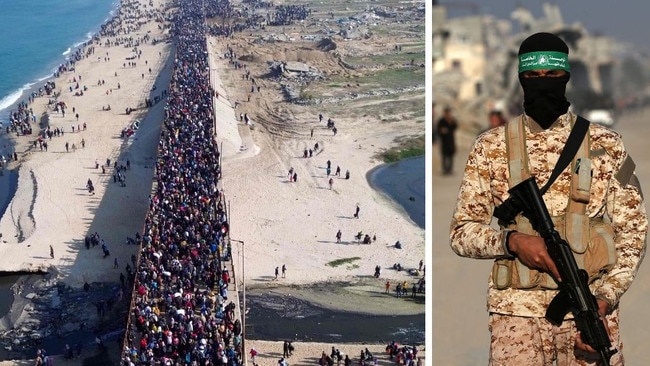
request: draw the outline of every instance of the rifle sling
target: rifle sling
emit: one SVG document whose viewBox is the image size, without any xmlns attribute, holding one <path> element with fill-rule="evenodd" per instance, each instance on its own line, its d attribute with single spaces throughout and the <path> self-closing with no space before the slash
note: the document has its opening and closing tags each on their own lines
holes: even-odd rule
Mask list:
<svg viewBox="0 0 650 366">
<path fill-rule="evenodd" d="M 589 128 L 589 121 L 580 116 L 577 116 L 576 122 L 573 127 L 562 151 L 548 181 L 540 190 L 541 195 L 543 195 L 562 172 L 570 163 L 576 154 Z"/>
<path fill-rule="evenodd" d="M 576 122 L 572 128 L 568 138 L 548 181 L 540 190 L 540 194 L 543 195 L 562 172 L 569 164 L 575 156 L 581 145 L 584 138 L 587 134 L 590 122 L 581 116 L 577 116 Z M 506 226 L 512 223 L 515 217 L 521 210 L 513 204 L 511 196 L 500 205 L 495 208 L 493 215 L 499 219 L 500 225 Z"/>
</svg>

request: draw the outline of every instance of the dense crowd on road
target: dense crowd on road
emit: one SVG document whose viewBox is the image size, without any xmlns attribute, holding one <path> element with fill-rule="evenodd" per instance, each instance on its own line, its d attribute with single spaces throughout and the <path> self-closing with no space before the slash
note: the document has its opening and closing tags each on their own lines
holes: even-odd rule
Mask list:
<svg viewBox="0 0 650 366">
<path fill-rule="evenodd" d="M 276 7 L 269 24 L 274 26 L 283 25 L 290 25 L 298 21 L 304 20 L 311 14 L 311 10 L 304 5 L 280 5 Z"/>
<path fill-rule="evenodd" d="M 231 257 L 227 239 L 228 225 L 221 194 L 217 186 L 220 177 L 219 154 L 214 137 L 212 90 L 210 85 L 202 9 L 198 1 L 184 1 L 179 4 L 178 15 L 171 31 L 176 40 L 177 49 L 159 146 L 155 177 L 156 192 L 151 196 L 149 209 L 145 222 L 142 247 L 135 276 L 134 292 L 129 325 L 126 332 L 123 359 L 125 365 L 145 364 L 176 365 L 194 364 L 207 365 L 241 365 L 241 325 L 234 315 L 234 303 L 228 300 L 227 287 L 230 278 L 223 262 Z"/>
<path fill-rule="evenodd" d="M 211 18 L 231 18 L 235 17 L 242 20 L 234 23 L 218 22 L 212 22 L 208 27 L 208 33 L 213 36 L 230 36 L 234 33 L 250 29 L 264 28 L 265 25 L 278 26 L 287 26 L 306 19 L 310 15 L 312 11 L 304 5 L 278 5 L 276 6 L 272 3 L 259 0 L 248 0 L 243 2 L 243 6 L 236 8 L 232 6 L 228 0 L 224 1 L 209 2 L 205 4 L 206 17 Z"/>
</svg>

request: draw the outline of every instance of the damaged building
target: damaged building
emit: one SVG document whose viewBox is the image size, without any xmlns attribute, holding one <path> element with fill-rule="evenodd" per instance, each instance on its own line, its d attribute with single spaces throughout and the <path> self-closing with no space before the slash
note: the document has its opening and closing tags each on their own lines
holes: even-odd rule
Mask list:
<svg viewBox="0 0 650 366">
<path fill-rule="evenodd" d="M 614 108 L 614 101 L 624 97 L 617 85 L 623 69 L 621 65 L 622 55 L 629 54 L 631 48 L 621 42 L 608 37 L 590 34 L 581 23 L 565 24 L 558 6 L 546 3 L 543 7 L 544 15 L 536 19 L 528 9 L 519 6 L 511 15 L 521 32 L 512 33 L 513 25 L 510 20 L 500 20 L 488 15 L 474 15 L 448 19 L 446 6 L 433 4 L 433 99 L 446 103 L 455 101 L 483 115 L 492 109 L 500 109 L 510 113 L 520 113 L 522 96 L 517 75 L 517 54 L 520 42 L 532 33 L 543 31 L 558 34 L 570 47 L 571 80 L 567 92 L 579 114 L 583 108 Z"/>
</svg>

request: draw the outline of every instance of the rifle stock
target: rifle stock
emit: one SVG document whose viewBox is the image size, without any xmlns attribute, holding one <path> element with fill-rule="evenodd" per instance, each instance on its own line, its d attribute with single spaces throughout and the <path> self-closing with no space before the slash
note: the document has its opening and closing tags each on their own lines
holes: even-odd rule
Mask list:
<svg viewBox="0 0 650 366">
<path fill-rule="evenodd" d="M 589 345 L 598 352 L 604 365 L 609 366 L 610 357 L 618 351 L 613 348 L 603 321 L 598 312 L 598 305 L 595 297 L 591 292 L 588 286 L 588 276 L 585 270 L 579 268 L 568 243 L 560 237 L 555 228 L 534 177 L 530 177 L 510 189 L 509 193 L 524 216 L 528 218 L 533 227 L 544 240 L 550 256 L 556 265 L 562 280 L 559 284 L 559 292 L 549 305 L 545 316 L 548 321 L 557 326 L 561 325 L 566 314 L 573 313 L 577 329 L 581 332 L 582 341 Z"/>
</svg>

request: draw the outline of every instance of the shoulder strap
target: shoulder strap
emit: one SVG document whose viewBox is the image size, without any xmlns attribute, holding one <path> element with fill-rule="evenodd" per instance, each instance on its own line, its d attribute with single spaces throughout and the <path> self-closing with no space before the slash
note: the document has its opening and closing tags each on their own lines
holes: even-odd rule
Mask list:
<svg viewBox="0 0 650 366">
<path fill-rule="evenodd" d="M 525 158 L 525 131 L 523 131 L 523 120 L 519 121 L 511 120 L 506 127 L 506 146 L 509 163 L 510 178 L 509 182 L 510 188 L 529 176 L 527 164 L 527 159 Z M 589 125 L 589 121 L 577 115 L 576 121 L 573 126 L 568 138 L 548 181 L 540 190 L 542 195 L 549 189 L 552 184 L 573 159 L 580 147 L 588 131 Z M 494 209 L 493 215 L 499 219 L 499 225 L 506 227 L 514 222 L 514 218 L 521 210 L 513 204 L 511 196 Z M 520 145 L 524 145 L 522 149 Z"/>
<path fill-rule="evenodd" d="M 571 131 L 564 148 L 561 153 L 548 181 L 539 191 L 542 195 L 547 191 L 555 180 L 570 163 L 577 152 L 589 128 L 589 121 L 580 116 L 577 116 L 576 122 Z"/>
<path fill-rule="evenodd" d="M 506 125 L 505 130 L 506 148 L 509 164 L 509 187 L 513 187 L 519 183 L 530 177 L 526 147 L 524 123 L 524 117 L 523 116 L 510 120 Z"/>
</svg>

